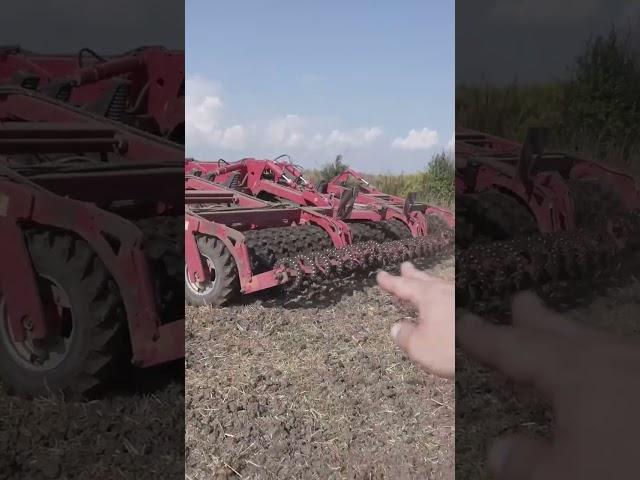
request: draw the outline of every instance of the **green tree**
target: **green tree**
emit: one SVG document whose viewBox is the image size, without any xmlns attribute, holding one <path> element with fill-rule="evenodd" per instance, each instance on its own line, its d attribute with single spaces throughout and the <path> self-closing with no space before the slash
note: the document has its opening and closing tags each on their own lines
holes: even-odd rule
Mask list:
<svg viewBox="0 0 640 480">
<path fill-rule="evenodd" d="M 586 146 L 599 158 L 611 153 L 612 149 L 622 156 L 625 163 L 629 158 L 630 150 L 637 141 L 637 132 L 640 125 L 640 72 L 627 42 L 620 39 L 613 27 L 607 36 L 599 36 L 587 43 L 584 52 L 577 58 L 570 82 L 566 85 L 565 98 L 565 126 L 571 134 L 573 144 L 584 147 L 586 142 L 591 144 Z"/>
<path fill-rule="evenodd" d="M 342 155 L 338 155 L 334 161 L 324 164 L 320 169 L 318 173 L 320 183 L 321 182 L 326 182 L 345 171 L 349 166 L 342 161 Z"/>
<path fill-rule="evenodd" d="M 452 206 L 454 197 L 455 166 L 451 157 L 448 153 L 443 151 L 433 156 L 423 175 L 423 186 L 421 190 L 428 201 Z"/>
</svg>

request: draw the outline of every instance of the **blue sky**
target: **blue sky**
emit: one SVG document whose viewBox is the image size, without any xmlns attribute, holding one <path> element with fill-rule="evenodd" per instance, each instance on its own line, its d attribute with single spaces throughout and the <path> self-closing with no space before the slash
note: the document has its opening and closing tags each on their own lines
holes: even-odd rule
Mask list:
<svg viewBox="0 0 640 480">
<path fill-rule="evenodd" d="M 234 160 L 249 156 L 268 158 L 287 153 L 305 167 L 314 168 L 342 153 L 345 161 L 358 169 L 369 172 L 412 172 L 424 167 L 434 153 L 448 147 L 454 132 L 454 1 L 429 0 L 419 1 L 295 1 L 291 0 L 216 2 L 201 0 L 186 0 L 187 154 L 203 160 Z"/>
</svg>

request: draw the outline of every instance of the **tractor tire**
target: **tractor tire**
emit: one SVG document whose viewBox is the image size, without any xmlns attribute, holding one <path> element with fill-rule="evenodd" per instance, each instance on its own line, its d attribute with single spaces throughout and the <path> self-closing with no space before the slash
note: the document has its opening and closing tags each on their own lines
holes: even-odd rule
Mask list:
<svg viewBox="0 0 640 480">
<path fill-rule="evenodd" d="M 472 214 L 475 208 L 475 195 L 467 194 L 457 194 L 455 197 L 455 216 L 456 220 L 455 231 L 455 243 L 457 249 L 467 248 L 473 241 L 475 234 Z"/>
<path fill-rule="evenodd" d="M 381 243 L 385 242 L 388 238 L 389 232 L 385 230 L 385 229 L 381 222 L 365 221 L 367 222 L 350 222 L 348 225 L 352 232 L 352 239 L 353 243 L 360 243 L 370 241 Z"/>
<path fill-rule="evenodd" d="M 0 298 L 0 376 L 9 389 L 17 394 L 32 397 L 60 393 L 69 396 L 86 396 L 95 393 L 116 374 L 122 375 L 120 368 L 126 365 L 129 351 L 125 311 L 117 286 L 103 263 L 85 241 L 68 234 L 43 230 L 29 230 L 25 235 L 33 266 L 38 278 L 42 300 L 46 311 L 54 311 L 59 327 L 57 334 L 43 340 L 29 340 L 18 343 L 12 339 L 4 302 Z"/>
<path fill-rule="evenodd" d="M 188 278 L 186 265 L 184 268 L 185 300 L 188 305 L 195 306 L 213 305 L 222 306 L 233 300 L 239 294 L 239 279 L 238 272 L 234 258 L 221 240 L 210 237 L 202 236 L 197 239 L 197 243 L 200 254 L 214 275 L 213 279 L 208 284 L 201 286 L 192 284 Z"/>
<path fill-rule="evenodd" d="M 600 225 L 612 216 L 622 213 L 623 209 L 622 205 L 617 195 L 613 192 L 604 188 L 597 180 L 573 180 L 569 182 L 570 192 L 574 203 L 575 213 L 576 227 L 580 228 Z"/>
<path fill-rule="evenodd" d="M 183 273 L 184 267 L 184 239 L 183 232 L 184 216 L 160 216 L 141 220 L 135 223 L 143 232 L 144 251 L 150 266 L 156 299 L 159 309 L 162 323 L 166 324 L 184 317 L 184 297 L 180 294 L 184 281 Z"/>
<path fill-rule="evenodd" d="M 437 215 L 431 214 L 427 216 L 427 234 L 430 235 L 439 234 L 451 230 L 451 227 L 440 217 Z"/>
<path fill-rule="evenodd" d="M 475 236 L 475 231 L 473 223 L 468 217 L 466 213 L 462 213 L 456 212 L 455 239 L 455 244 L 457 249 L 463 249 L 469 247 L 473 243 Z"/>
<path fill-rule="evenodd" d="M 370 221 L 360 222 L 350 222 L 348 224 L 352 231 L 353 239 L 353 243 L 359 243 L 369 241 L 374 241 L 379 243 L 383 243 L 387 241 L 406 239 L 412 237 L 411 231 L 403 222 L 395 219 L 377 222 Z"/>
<path fill-rule="evenodd" d="M 396 219 L 382 222 L 387 233 L 387 237 L 394 240 L 398 240 L 410 238 L 412 237 L 411 231 L 409 229 L 404 223 Z"/>
<path fill-rule="evenodd" d="M 291 227 L 275 228 L 269 228 L 251 231 L 245 233 L 246 242 L 251 261 L 252 273 L 257 274 L 271 270 L 278 260 L 300 254 L 332 248 L 333 244 L 329 236 L 322 228 L 315 225 L 300 225 Z"/>
<path fill-rule="evenodd" d="M 496 190 L 490 190 L 476 195 L 472 214 L 475 232 L 479 237 L 483 237 L 489 240 L 504 240 L 539 232 L 536 221 L 527 207 L 511 196 Z"/>
</svg>

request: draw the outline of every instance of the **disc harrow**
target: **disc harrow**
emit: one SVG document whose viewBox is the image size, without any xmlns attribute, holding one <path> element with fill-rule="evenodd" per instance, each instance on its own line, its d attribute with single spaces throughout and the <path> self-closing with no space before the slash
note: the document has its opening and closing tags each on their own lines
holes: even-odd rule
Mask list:
<svg viewBox="0 0 640 480">
<path fill-rule="evenodd" d="M 537 288 L 560 281 L 594 279 L 610 270 L 622 257 L 637 248 L 640 242 L 640 213 L 636 211 L 614 218 L 597 228 L 541 234 L 488 243 L 478 244 L 456 254 L 456 302 L 459 306 L 474 309 L 476 303 L 496 299 L 505 299 L 518 291 Z"/>
<path fill-rule="evenodd" d="M 187 173 L 185 177 L 185 270 L 187 303 L 194 305 L 226 305 L 239 296 L 277 287 L 289 292 L 319 284 L 328 279 L 350 275 L 355 272 L 399 263 L 403 261 L 431 256 L 454 244 L 453 229 L 447 224 L 424 235 L 412 235 L 410 228 L 395 218 L 384 219 L 374 222 L 364 218 L 343 219 L 335 217 L 333 207 L 305 207 L 282 202 L 270 202 L 225 186 L 205 178 Z M 207 239 L 215 240 L 217 247 L 203 252 L 203 246 Z M 222 289 L 221 285 L 231 285 L 235 288 Z M 230 262 L 218 260 L 224 255 Z"/>
<path fill-rule="evenodd" d="M 290 291 L 295 291 L 310 283 L 320 282 L 347 275 L 354 272 L 368 270 L 419 258 L 434 257 L 453 244 L 453 230 L 447 230 L 435 235 L 423 237 L 415 237 L 381 243 L 373 241 L 369 241 L 350 245 L 336 249 L 328 249 L 281 259 L 276 263 L 277 277 L 286 287 Z"/>
</svg>

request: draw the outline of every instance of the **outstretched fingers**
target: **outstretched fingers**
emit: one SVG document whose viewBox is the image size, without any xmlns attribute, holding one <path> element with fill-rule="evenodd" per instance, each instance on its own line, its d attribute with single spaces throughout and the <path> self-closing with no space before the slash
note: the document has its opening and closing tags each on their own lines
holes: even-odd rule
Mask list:
<svg viewBox="0 0 640 480">
<path fill-rule="evenodd" d="M 380 271 L 377 276 L 377 284 L 385 291 L 404 301 L 408 301 L 417 306 L 419 303 L 422 292 L 420 281 L 413 278 L 406 278 L 392 275 L 384 271 Z"/>
<path fill-rule="evenodd" d="M 410 278 L 428 281 L 435 280 L 437 278 L 423 271 L 419 270 L 410 262 L 403 262 L 400 268 L 401 274 L 403 277 Z"/>
<path fill-rule="evenodd" d="M 561 373 L 562 367 L 565 363 L 561 357 L 564 351 L 563 346 L 559 343 L 561 339 L 542 331 L 492 324 L 472 314 L 465 314 L 456 324 L 456 337 L 461 348 L 482 363 L 495 368 L 516 382 L 530 384 L 537 387 L 551 400 L 562 380 Z"/>
<path fill-rule="evenodd" d="M 587 334 L 587 329 L 572 321 L 567 317 L 549 309 L 538 296 L 531 292 L 522 292 L 513 297 L 512 304 L 513 325 L 527 328 L 536 329 L 569 336 Z"/>
</svg>

